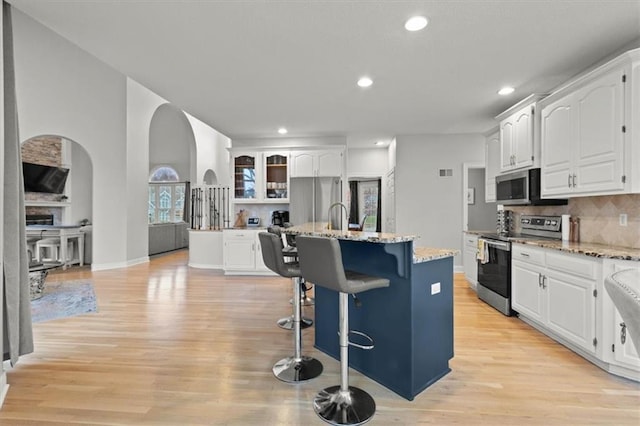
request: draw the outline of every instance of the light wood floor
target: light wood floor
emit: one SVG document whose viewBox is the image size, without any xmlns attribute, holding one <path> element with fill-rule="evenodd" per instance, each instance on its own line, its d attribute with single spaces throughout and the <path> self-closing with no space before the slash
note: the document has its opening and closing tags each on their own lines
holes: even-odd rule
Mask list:
<svg viewBox="0 0 640 426">
<path fill-rule="evenodd" d="M 283 278 L 247 277 L 223 277 L 219 272 L 187 268 L 187 251 L 152 258 L 151 263 L 123 269 L 91 273 L 86 269 L 49 275 L 49 280 L 92 278 L 98 299 L 98 313 L 34 324 L 35 353 L 22 357 L 16 367 L 8 372 L 10 390 L 0 415 L 0 425 L 51 425 L 55 424 L 132 425 L 323 425 L 312 410 L 311 400 L 318 389 L 339 383 L 339 362 L 312 348 L 313 330 L 305 330 L 303 352 L 320 359 L 324 367 L 323 375 L 305 384 L 291 385 L 276 380 L 270 370 L 275 361 L 292 353 L 291 334 L 276 327 L 275 320 L 290 313 L 291 283 Z M 576 425 L 640 425 L 640 385 L 608 374 L 516 319 L 506 317 L 479 301 L 462 276 L 455 275 L 455 356 L 450 364 L 453 371 L 410 402 L 351 370 L 351 383 L 370 392 L 377 402 L 377 412 L 369 425 L 461 424 Z"/>
</svg>

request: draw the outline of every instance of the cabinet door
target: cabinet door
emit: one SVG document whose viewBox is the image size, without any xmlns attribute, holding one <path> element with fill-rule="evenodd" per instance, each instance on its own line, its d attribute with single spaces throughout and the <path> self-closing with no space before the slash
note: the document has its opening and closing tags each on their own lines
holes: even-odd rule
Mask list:
<svg viewBox="0 0 640 426">
<path fill-rule="evenodd" d="M 596 335 L 595 328 L 595 298 L 593 294 L 595 286 L 595 281 L 580 278 L 565 274 L 561 274 L 550 271 L 545 281 L 547 296 L 547 324 L 549 328 L 562 337 L 591 353 L 595 353 L 594 339 Z"/>
<path fill-rule="evenodd" d="M 290 177 L 313 177 L 315 174 L 316 165 L 314 160 L 314 154 L 310 151 L 307 152 L 302 151 L 298 152 L 291 152 L 291 168 Z"/>
<path fill-rule="evenodd" d="M 485 202 L 496 202 L 496 193 L 495 178 L 500 169 L 500 140 L 499 133 L 496 133 L 488 138 L 485 144 Z"/>
<path fill-rule="evenodd" d="M 321 151 L 317 153 L 317 176 L 328 177 L 339 177 L 343 175 L 343 156 L 341 151 Z"/>
<path fill-rule="evenodd" d="M 510 118 L 503 121 L 500 126 L 500 149 L 501 155 L 500 166 L 500 170 L 503 171 L 511 170 L 513 166 L 513 157 L 514 123 L 512 122 Z"/>
<path fill-rule="evenodd" d="M 289 156 L 283 153 L 264 153 L 264 187 L 263 196 L 265 201 L 288 202 L 289 196 Z"/>
<path fill-rule="evenodd" d="M 512 260 L 512 309 L 522 315 L 541 323 L 544 323 L 544 313 L 543 294 L 541 285 L 543 269 L 528 263 Z"/>
<path fill-rule="evenodd" d="M 617 309 L 614 308 L 615 316 L 614 353 L 614 357 L 617 362 L 633 369 L 636 371 L 640 371 L 640 356 L 636 350 L 633 342 L 624 322 Z"/>
<path fill-rule="evenodd" d="M 255 241 L 254 232 L 250 231 L 223 231 L 224 251 L 223 255 L 224 261 L 224 270 L 241 270 L 246 271 L 255 269 Z"/>
<path fill-rule="evenodd" d="M 572 170 L 572 147 L 571 142 L 573 138 L 572 121 L 573 108 L 571 104 L 571 97 L 569 96 L 553 103 L 543 108 L 541 112 L 541 151 L 542 155 L 541 164 L 542 171 L 541 180 L 541 196 L 569 195 L 572 191 L 572 182 L 571 178 Z"/>
<path fill-rule="evenodd" d="M 233 158 L 233 174 L 234 196 L 235 200 L 253 200 L 257 199 L 260 193 L 259 184 L 257 179 L 258 173 L 258 163 L 259 163 L 257 154 L 236 154 Z"/>
<path fill-rule="evenodd" d="M 623 169 L 623 131 L 622 133 L 624 104 L 622 76 L 623 72 L 617 71 L 605 75 L 586 86 L 575 93 L 576 123 L 575 146 L 573 150 L 575 158 L 575 192 L 582 193 L 623 190 L 625 185 L 622 181 Z"/>
<path fill-rule="evenodd" d="M 529 166 L 533 164 L 533 136 L 532 107 L 527 107 L 517 113 L 514 118 L 513 138 L 513 168 L 520 168 Z"/>
<path fill-rule="evenodd" d="M 477 245 L 478 238 L 476 235 L 464 233 L 464 245 L 463 260 L 465 277 L 469 283 L 471 287 L 475 289 L 477 284 Z"/>
<path fill-rule="evenodd" d="M 255 267 L 256 271 L 260 271 L 265 272 L 270 270 L 265 264 L 263 259 L 262 250 L 260 242 L 258 235 L 259 232 L 255 232 Z"/>
</svg>

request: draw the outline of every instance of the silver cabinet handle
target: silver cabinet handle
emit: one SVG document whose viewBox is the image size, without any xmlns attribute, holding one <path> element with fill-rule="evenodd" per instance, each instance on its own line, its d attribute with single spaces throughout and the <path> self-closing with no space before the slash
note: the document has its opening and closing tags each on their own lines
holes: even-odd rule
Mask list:
<svg viewBox="0 0 640 426">
<path fill-rule="evenodd" d="M 520 253 L 521 256 L 527 258 L 528 258 L 531 256 L 527 253 Z"/>
<path fill-rule="evenodd" d="M 545 289 L 546 289 L 547 285 L 546 286 L 546 281 L 547 277 L 543 275 L 542 276 L 542 288 Z"/>
<path fill-rule="evenodd" d="M 571 174 L 569 174 L 568 177 L 568 187 L 571 188 L 572 184 L 571 180 L 572 178 Z"/>
<path fill-rule="evenodd" d="M 621 330 L 620 331 L 620 336 L 621 344 L 625 344 L 626 340 L 626 325 L 623 321 L 622 323 L 620 323 Z"/>
<path fill-rule="evenodd" d="M 539 273 L 538 276 L 539 274 L 538 281 L 539 287 L 542 287 L 542 274 Z"/>
<path fill-rule="evenodd" d="M 576 174 L 573 174 L 573 187 L 575 188 L 577 186 L 576 183 Z"/>
</svg>

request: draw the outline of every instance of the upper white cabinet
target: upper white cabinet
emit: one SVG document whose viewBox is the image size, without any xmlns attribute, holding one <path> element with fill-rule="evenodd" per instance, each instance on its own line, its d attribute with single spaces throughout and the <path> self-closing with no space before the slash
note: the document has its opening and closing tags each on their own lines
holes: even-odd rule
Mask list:
<svg viewBox="0 0 640 426">
<path fill-rule="evenodd" d="M 500 171 L 500 166 L 499 162 L 500 156 L 500 133 L 496 132 L 487 138 L 485 144 L 485 202 L 496 202 L 496 175 L 498 175 Z"/>
<path fill-rule="evenodd" d="M 539 153 L 540 149 L 539 136 L 539 114 L 537 114 L 537 102 L 545 95 L 539 95 L 533 94 L 512 107 L 495 118 L 500 121 L 500 172 L 506 172 L 514 170 L 533 167 L 539 165 Z"/>
<path fill-rule="evenodd" d="M 291 152 L 291 177 L 302 177 L 327 176 L 331 177 L 336 176 L 343 176 L 344 172 L 344 155 L 343 150 L 313 150 L 295 151 Z"/>
<path fill-rule="evenodd" d="M 627 193 L 640 191 L 638 168 L 640 164 L 638 157 L 640 141 L 636 132 L 635 141 L 631 130 L 634 120 L 639 121 L 631 112 L 640 113 L 640 95 L 632 91 L 631 80 L 640 81 L 640 49 L 623 55 L 578 79 L 541 101 L 541 191 L 543 197 L 566 197 L 586 195 L 601 195 Z"/>
<path fill-rule="evenodd" d="M 275 152 L 233 152 L 232 157 L 232 181 L 234 186 L 233 196 L 235 203 L 287 203 L 289 199 L 289 153 L 285 150 Z"/>
</svg>

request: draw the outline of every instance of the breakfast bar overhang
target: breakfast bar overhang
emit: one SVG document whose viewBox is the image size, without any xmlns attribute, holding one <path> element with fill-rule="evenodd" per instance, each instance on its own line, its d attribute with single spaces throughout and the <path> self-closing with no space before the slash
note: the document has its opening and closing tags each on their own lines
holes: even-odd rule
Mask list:
<svg viewBox="0 0 640 426">
<path fill-rule="evenodd" d="M 327 230 L 325 224 L 310 223 L 285 229 L 285 233 L 331 237 L 339 239 L 345 269 L 390 279 L 389 287 L 361 293 L 349 302 L 349 323 L 351 330 L 362 332 L 374 339 L 375 347 L 369 351 L 353 348 L 349 351 L 349 366 L 409 400 L 450 372 L 449 361 L 453 356 L 453 258 L 456 250 L 425 248 L 414 248 L 415 237 L 384 233 Z M 315 347 L 339 360 L 338 328 L 338 292 L 315 285 Z M 358 336 L 352 333 L 349 340 L 359 343 Z"/>
</svg>

